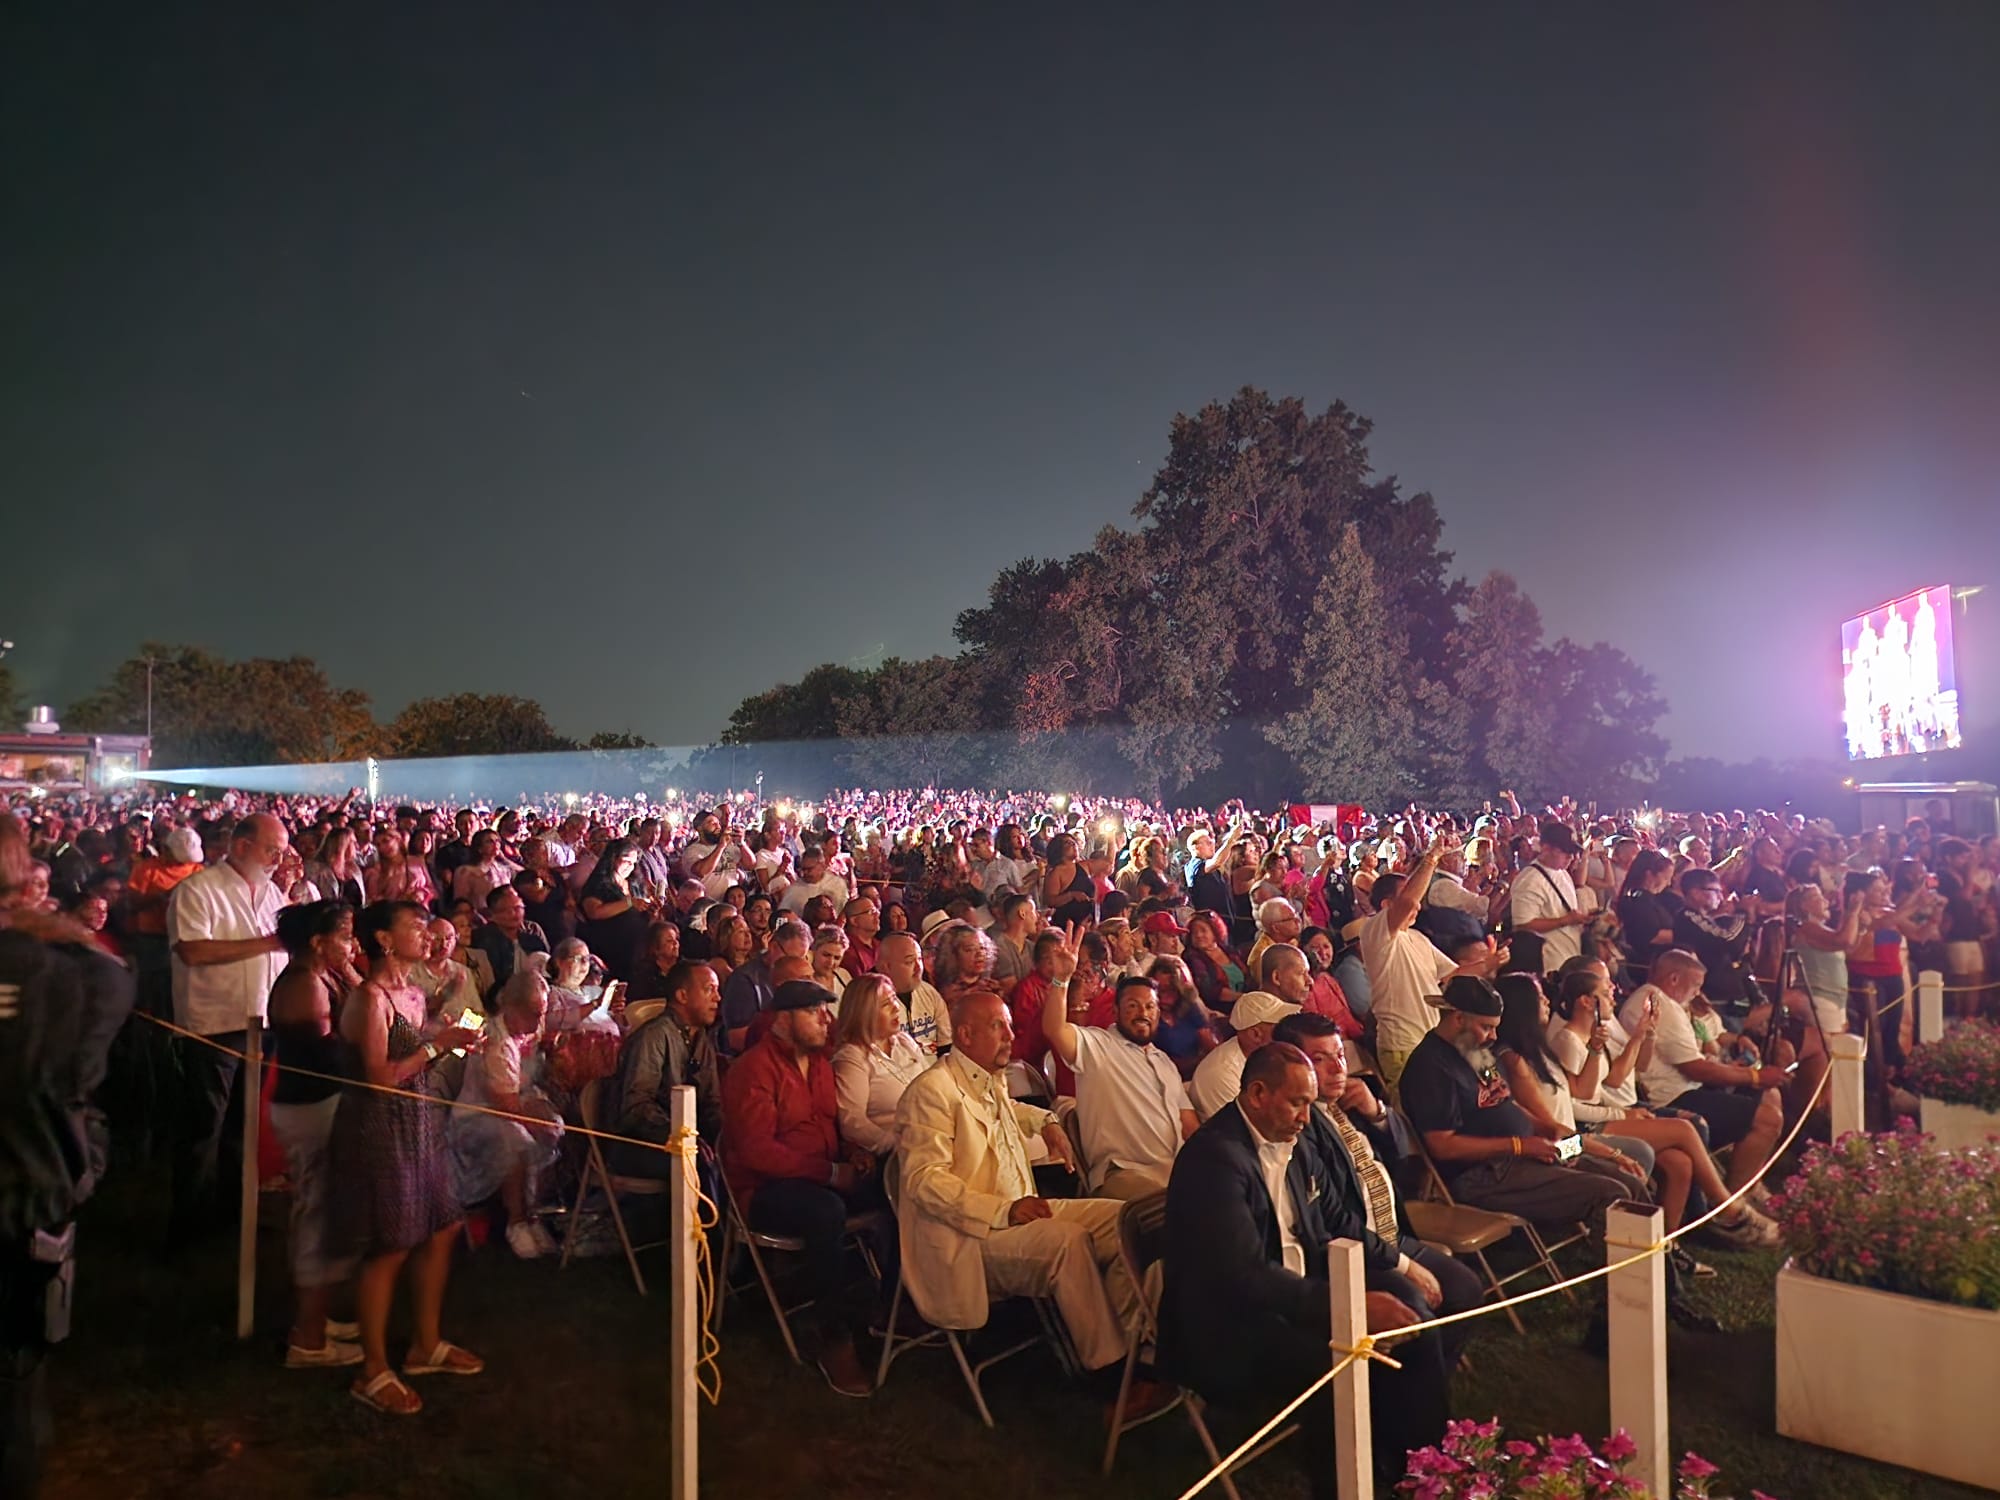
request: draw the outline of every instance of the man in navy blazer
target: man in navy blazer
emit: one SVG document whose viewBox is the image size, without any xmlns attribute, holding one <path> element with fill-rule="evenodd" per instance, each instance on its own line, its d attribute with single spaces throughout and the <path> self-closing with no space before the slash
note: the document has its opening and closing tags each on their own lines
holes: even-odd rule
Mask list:
<svg viewBox="0 0 2000 1500">
<path fill-rule="evenodd" d="M 1311 1062 L 1297 1047 L 1274 1042 L 1250 1056 L 1235 1103 L 1216 1112 L 1185 1144 L 1174 1166 L 1168 1193 L 1158 1357 L 1164 1372 L 1216 1404 L 1262 1420 L 1330 1367 L 1326 1242 L 1338 1237 L 1373 1240 L 1351 1198 L 1336 1203 L 1307 1152 L 1294 1149 L 1311 1118 L 1319 1087 Z M 1438 1335 L 1426 1332 L 1391 1346 L 1401 1371 L 1377 1363 L 1371 1372 L 1375 1468 L 1384 1482 L 1402 1477 L 1406 1452 L 1441 1440 L 1446 1422 L 1446 1368 Z M 1333 1425 L 1323 1400 L 1315 1398 L 1301 1421 L 1303 1456 L 1315 1498 L 1335 1494 Z M 1419 1321 L 1416 1312 L 1390 1292 L 1367 1293 L 1369 1331 L 1384 1334 Z M 1374 1239 L 1377 1256 L 1388 1248 Z"/>
</svg>

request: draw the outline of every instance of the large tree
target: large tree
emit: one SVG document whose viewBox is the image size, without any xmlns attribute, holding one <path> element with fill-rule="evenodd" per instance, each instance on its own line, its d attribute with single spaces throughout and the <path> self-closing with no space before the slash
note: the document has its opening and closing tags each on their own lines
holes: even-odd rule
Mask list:
<svg viewBox="0 0 2000 1500">
<path fill-rule="evenodd" d="M 1317 585 L 1308 614 L 1302 647 L 1289 666 L 1303 701 L 1268 729 L 1269 738 L 1290 754 L 1299 768 L 1299 790 L 1315 801 L 1359 802 L 1376 807 L 1399 804 L 1419 792 L 1412 766 L 1417 746 L 1417 704 L 1405 637 L 1384 619 L 1383 596 L 1373 561 L 1362 546 L 1357 525 L 1345 525 Z"/>
<path fill-rule="evenodd" d="M 985 737 L 981 735 L 981 705 L 985 687 L 982 667 L 976 658 L 936 656 L 910 662 L 893 656 L 860 678 L 853 690 L 836 701 L 836 729 L 844 741 L 840 761 L 850 776 L 862 784 L 880 786 L 962 785 L 978 782 L 987 770 Z"/>
<path fill-rule="evenodd" d="M 828 663 L 811 669 L 798 683 L 783 683 L 743 700 L 732 713 L 720 739 L 724 745 L 747 745 L 774 742 L 831 739 L 838 735 L 837 704 L 842 697 L 858 690 L 864 674 L 854 669 Z"/>
<path fill-rule="evenodd" d="M 518 754 L 575 750 L 575 742 L 557 734 L 540 705 L 533 700 L 509 695 L 462 693 L 450 696 L 419 699 L 408 705 L 387 728 L 392 753 L 400 757 L 421 758 L 447 756 Z"/>
<path fill-rule="evenodd" d="M 11 669 L 4 660 L 0 660 L 0 723 L 10 733 L 24 721 L 25 709 L 20 698 L 17 684 Z"/>
<path fill-rule="evenodd" d="M 81 731 L 140 734 L 147 728 L 148 664 L 150 658 L 154 764 L 196 766 L 318 762 L 356 759 L 377 751 L 381 738 L 365 693 L 333 687 L 318 664 L 305 657 L 232 661 L 200 647 L 148 641 L 138 654 L 118 665 L 98 691 L 69 706 L 63 717 L 64 726 Z"/>
</svg>

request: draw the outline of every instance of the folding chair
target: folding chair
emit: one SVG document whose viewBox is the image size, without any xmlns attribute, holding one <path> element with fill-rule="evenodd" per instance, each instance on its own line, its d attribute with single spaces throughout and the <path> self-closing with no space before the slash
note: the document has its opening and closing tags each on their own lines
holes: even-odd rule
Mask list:
<svg viewBox="0 0 2000 1500">
<path fill-rule="evenodd" d="M 644 1297 L 648 1293 L 619 1204 L 620 1197 L 660 1196 L 668 1191 L 667 1179 L 619 1175 L 609 1172 L 595 1135 L 585 1137 L 586 1148 L 576 1198 L 571 1208 L 565 1230 L 559 1269 L 566 1269 L 572 1254 L 585 1198 L 594 1186 L 603 1194 L 638 1293 Z M 598 1079 L 586 1084 L 579 1097 L 579 1109 L 585 1130 L 603 1130 L 603 1093 L 611 1079 Z M 636 1248 L 650 1248 L 665 1241 L 655 1241 Z"/>
<path fill-rule="evenodd" d="M 899 1267 L 885 1328 L 875 1385 L 879 1389 L 884 1383 L 893 1361 L 913 1348 L 946 1346 L 951 1352 L 983 1424 L 989 1429 L 997 1427 L 983 1394 L 981 1378 L 990 1367 L 1041 1344 L 1048 1344 L 1067 1374 L 1075 1377 L 1080 1367 L 1058 1313 L 1044 1298 L 1024 1298 L 1033 1308 L 1041 1331 L 973 1361 L 968 1352 L 969 1332 L 936 1326 L 921 1334 L 906 1336 L 898 1334 L 899 1313 L 905 1301 L 905 1282 Z M 893 1209 L 898 1195 L 893 1155 L 885 1166 L 885 1184 Z M 908 1302 L 921 1316 L 925 1313 L 912 1296 Z"/>
<path fill-rule="evenodd" d="M 1578 1222 L 1576 1232 L 1550 1245 L 1533 1222 L 1519 1215 L 1500 1211 L 1479 1209 L 1457 1203 L 1417 1131 L 1411 1134 L 1426 1172 L 1429 1193 L 1435 1197 L 1430 1209 L 1445 1208 L 1451 1215 L 1431 1213 L 1427 1225 L 1440 1233 L 1436 1244 L 1449 1249 L 1454 1238 L 1469 1242 L 1485 1232 L 1474 1233 L 1474 1221 L 1465 1215 L 1480 1215 L 1507 1226 L 1507 1233 L 1522 1232 L 1534 1258 L 1529 1265 L 1502 1278 L 1495 1274 L 1484 1252 L 1486 1246 L 1506 1237 L 1506 1233 L 1485 1239 L 1472 1252 L 1486 1279 L 1489 1295 L 1505 1300 L 1502 1288 L 1539 1270 L 1558 1285 L 1566 1279 L 1552 1258 L 1554 1252 L 1588 1240 L 1588 1227 Z M 1404 1205 L 1414 1231 L 1421 1240 L 1432 1238 L 1418 1222 L 1425 1211 L 1424 1200 L 1411 1196 Z M 1511 1307 L 1506 1312 L 1518 1333 L 1523 1327 Z M 1564 1287 L 1564 1296 L 1573 1300 L 1574 1293 Z"/>
<path fill-rule="evenodd" d="M 1223 1460 L 1205 1420 L 1203 1402 L 1196 1393 L 1178 1386 L 1172 1399 L 1142 1417 L 1129 1420 L 1124 1416 L 1143 1347 L 1157 1341 L 1157 1330 L 1152 1304 L 1141 1296 L 1138 1325 L 1128 1336 L 1128 1350 L 1110 1423 L 1101 1475 L 1110 1477 L 1121 1437 L 1127 1432 L 1177 1407 L 1184 1411 L 1212 1466 Z M 1121 1255 L 1135 1286 L 1144 1287 L 1152 1268 L 1162 1256 L 1167 1193 L 1162 1192 L 1128 1202 L 1120 1220 Z M 1297 1423 L 1286 1426 L 1238 1460 L 1217 1478 L 1230 1500 L 1241 1500 L 1230 1476 L 1236 1470 L 1257 1459 L 1298 1431 Z"/>
<path fill-rule="evenodd" d="M 728 1297 L 738 1290 L 727 1278 L 737 1248 L 746 1252 L 777 1323 L 789 1355 L 795 1363 L 804 1363 L 791 1327 L 790 1317 L 813 1306 L 813 1298 L 786 1305 L 765 1260 L 765 1253 L 803 1254 L 806 1246 L 801 1238 L 755 1231 L 746 1222 L 734 1192 L 726 1192 L 725 1226 L 719 1262 L 723 1269 L 723 1285 L 714 1305 L 713 1328 L 719 1333 Z M 869 1242 L 869 1234 L 888 1217 L 877 1209 L 850 1215 L 844 1227 L 844 1237 L 858 1248 L 872 1279 L 880 1286 L 882 1271 Z"/>
</svg>

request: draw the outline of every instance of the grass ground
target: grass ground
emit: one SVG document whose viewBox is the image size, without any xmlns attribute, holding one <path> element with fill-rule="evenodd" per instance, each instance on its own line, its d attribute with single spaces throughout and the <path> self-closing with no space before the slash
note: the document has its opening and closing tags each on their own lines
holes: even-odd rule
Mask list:
<svg viewBox="0 0 2000 1500">
<path fill-rule="evenodd" d="M 278 1355 L 287 1311 L 278 1232 L 264 1234 L 258 1338 L 242 1344 L 232 1338 L 234 1257 L 226 1240 L 184 1267 L 166 1269 L 151 1254 L 164 1209 L 162 1182 L 130 1173 L 114 1178 L 83 1224 L 77 1336 L 58 1351 L 51 1370 L 58 1432 L 46 1492 L 51 1500 L 237 1500 L 420 1497 L 424 1500 L 621 1500 L 667 1492 L 665 1300 L 636 1297 L 620 1259 L 581 1261 L 564 1272 L 490 1248 L 460 1257 L 450 1295 L 445 1331 L 487 1357 L 485 1376 L 422 1382 L 426 1411 L 412 1421 L 381 1418 L 345 1396 L 348 1372 L 283 1372 Z M 1172 1500 L 1204 1467 L 1190 1429 L 1174 1414 L 1128 1437 L 1112 1480 L 1097 1478 L 1102 1439 L 1099 1397 L 1064 1381 L 1040 1350 L 995 1368 L 987 1382 L 998 1431 L 980 1426 L 943 1352 L 922 1350 L 898 1362 L 886 1387 L 867 1403 L 843 1399 L 785 1357 L 766 1309 L 741 1299 L 725 1324 L 722 1405 L 702 1411 L 703 1492 L 864 1500 L 898 1496 L 1017 1497 L 1098 1494 Z M 1717 1460 L 1736 1494 L 1757 1486 L 1785 1500 L 1954 1500 L 1982 1493 L 1792 1442 L 1773 1434 L 1772 1255 L 1718 1255 L 1722 1276 L 1703 1284 L 1702 1301 L 1732 1328 L 1723 1335 L 1672 1335 L 1673 1442 Z M 1512 1431 L 1602 1434 L 1608 1420 L 1604 1364 L 1576 1350 L 1583 1318 L 1559 1297 L 1532 1305 L 1524 1338 L 1494 1317 L 1472 1344 L 1473 1369 L 1454 1385 L 1460 1415 L 1500 1416 Z M 1303 1484 L 1282 1452 L 1243 1472 L 1245 1500 L 1300 1494 Z M 664 1251 L 649 1262 L 665 1278 Z"/>
</svg>

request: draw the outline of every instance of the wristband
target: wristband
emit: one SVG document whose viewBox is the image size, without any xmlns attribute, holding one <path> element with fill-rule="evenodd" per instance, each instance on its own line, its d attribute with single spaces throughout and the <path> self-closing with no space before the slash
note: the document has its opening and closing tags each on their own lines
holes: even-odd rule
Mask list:
<svg viewBox="0 0 2000 1500">
<path fill-rule="evenodd" d="M 1512 1155 L 1517 1158 L 1521 1156 L 1523 1151 L 1522 1143 L 1520 1137 L 1510 1137 Z"/>
<path fill-rule="evenodd" d="M 421 1046 L 427 1060 L 427 1064 L 435 1064 L 442 1054 L 441 1049 L 434 1043 L 426 1040 Z"/>
</svg>

